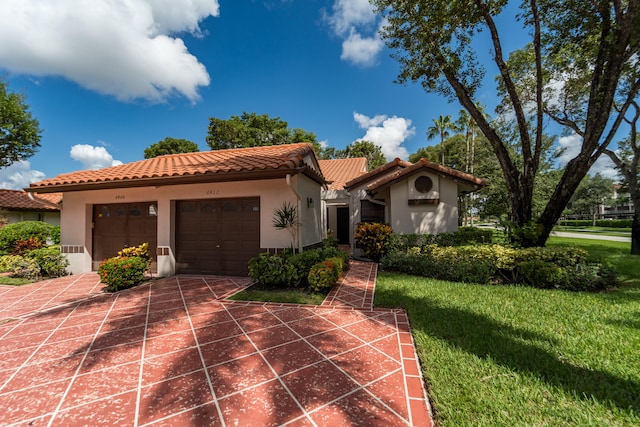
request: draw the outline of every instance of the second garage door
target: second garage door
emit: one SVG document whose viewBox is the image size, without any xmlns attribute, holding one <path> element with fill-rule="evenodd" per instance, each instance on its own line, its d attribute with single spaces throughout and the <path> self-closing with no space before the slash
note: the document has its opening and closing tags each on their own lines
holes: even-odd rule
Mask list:
<svg viewBox="0 0 640 427">
<path fill-rule="evenodd" d="M 207 274 L 237 276 L 248 276 L 248 260 L 260 253 L 260 198 L 234 198 L 232 199 L 211 199 L 178 201 L 176 205 L 176 272 L 186 274 Z"/>
</svg>

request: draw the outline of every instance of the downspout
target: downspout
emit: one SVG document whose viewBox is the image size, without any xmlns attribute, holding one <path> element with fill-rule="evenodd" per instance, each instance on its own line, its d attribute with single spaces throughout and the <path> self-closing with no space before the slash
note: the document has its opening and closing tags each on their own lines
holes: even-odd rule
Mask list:
<svg viewBox="0 0 640 427">
<path fill-rule="evenodd" d="M 293 186 L 291 181 L 292 175 L 287 173 L 286 178 L 286 182 L 287 184 L 295 195 L 297 199 L 297 207 L 298 213 L 300 216 L 302 211 L 301 202 L 301 196 L 298 192 Z M 301 221 L 299 221 L 297 225 L 297 235 L 298 253 L 302 253 L 301 225 Z"/>
</svg>

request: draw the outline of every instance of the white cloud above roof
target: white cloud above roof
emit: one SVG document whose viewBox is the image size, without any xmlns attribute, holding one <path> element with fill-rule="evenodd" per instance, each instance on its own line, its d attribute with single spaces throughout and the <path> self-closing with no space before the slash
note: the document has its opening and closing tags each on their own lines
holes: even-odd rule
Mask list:
<svg viewBox="0 0 640 427">
<path fill-rule="evenodd" d="M 173 95 L 181 95 L 192 101 L 199 100 L 198 87 L 209 85 L 210 77 L 203 64 L 187 50 L 183 40 L 173 35 L 182 32 L 200 34 L 199 23 L 208 17 L 220 14 L 217 0 L 94 0 L 90 2 L 79 0 L 37 1 L 33 0 L 3 0 L 0 4 L 0 64 L 11 72 L 40 76 L 61 76 L 91 90 L 114 96 L 120 100 L 145 99 L 158 103 Z"/>
<path fill-rule="evenodd" d="M 18 161 L 5 168 L 0 169 L 0 188 L 5 189 L 20 190 L 27 187 L 32 183 L 44 179 L 45 175 L 43 172 L 36 170 L 32 170 L 31 167 L 30 162 L 25 160 L 21 161 Z"/>
<path fill-rule="evenodd" d="M 366 67 L 375 64 L 379 54 L 383 50 L 384 44 L 380 37 L 379 30 L 382 21 L 380 17 L 375 14 L 373 7 L 368 0 L 335 0 L 331 13 L 325 13 L 325 19 L 334 35 L 343 40 L 342 47 L 341 59 L 356 65 Z"/>
<path fill-rule="evenodd" d="M 71 147 L 70 154 L 71 158 L 81 163 L 84 169 L 98 169 L 124 164 L 118 160 L 114 160 L 112 155 L 103 147 L 98 147 L 86 144 L 78 144 Z"/>
<path fill-rule="evenodd" d="M 354 112 L 354 120 L 359 124 L 360 128 L 365 129 L 366 133 L 363 137 L 358 139 L 358 141 L 364 140 L 372 142 L 380 147 L 383 154 L 388 161 L 398 158 L 406 160 L 409 154 L 406 148 L 402 144 L 409 138 L 415 134 L 415 130 L 410 119 L 395 116 L 391 117 L 384 115 L 377 115 L 373 117 L 369 117 L 360 113 Z"/>
</svg>

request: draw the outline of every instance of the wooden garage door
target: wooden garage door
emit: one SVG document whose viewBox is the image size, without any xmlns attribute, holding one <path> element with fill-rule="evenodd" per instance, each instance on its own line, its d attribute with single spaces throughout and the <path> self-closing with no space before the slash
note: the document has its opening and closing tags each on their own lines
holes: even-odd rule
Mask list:
<svg viewBox="0 0 640 427">
<path fill-rule="evenodd" d="M 155 262 L 155 251 L 157 244 L 157 202 L 145 202 L 143 203 L 109 204 L 93 205 L 93 253 L 94 269 L 97 269 L 97 264 L 103 260 L 114 256 L 125 247 L 137 246 L 147 241 L 152 256 Z"/>
<path fill-rule="evenodd" d="M 179 201 L 176 206 L 176 269 L 177 273 L 226 275 L 233 276 L 248 276 L 248 260 L 260 253 L 260 198 L 234 198 L 232 199 L 214 199 Z"/>
</svg>

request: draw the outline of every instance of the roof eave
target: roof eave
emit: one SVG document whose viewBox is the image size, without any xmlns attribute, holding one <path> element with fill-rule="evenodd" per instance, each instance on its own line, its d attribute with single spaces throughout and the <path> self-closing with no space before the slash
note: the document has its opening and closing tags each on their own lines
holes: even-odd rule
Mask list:
<svg viewBox="0 0 640 427">
<path fill-rule="evenodd" d="M 35 193 L 47 193 L 113 189 L 166 186 L 188 184 L 208 183 L 215 182 L 227 182 L 249 180 L 256 180 L 281 178 L 289 174 L 293 175 L 302 173 L 323 186 L 325 182 L 323 178 L 306 166 L 295 168 L 284 168 L 264 170 L 244 171 L 239 171 L 220 173 L 207 173 L 194 175 L 180 176 L 170 176 L 103 181 L 99 182 L 89 182 L 61 184 L 44 187 L 37 186 L 25 188 L 25 191 Z"/>
</svg>

